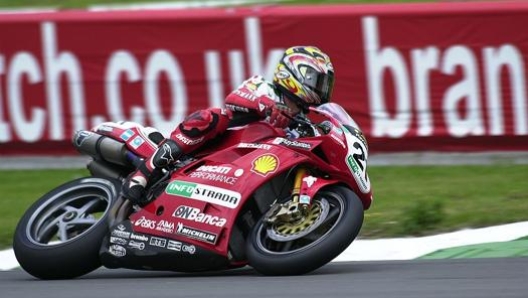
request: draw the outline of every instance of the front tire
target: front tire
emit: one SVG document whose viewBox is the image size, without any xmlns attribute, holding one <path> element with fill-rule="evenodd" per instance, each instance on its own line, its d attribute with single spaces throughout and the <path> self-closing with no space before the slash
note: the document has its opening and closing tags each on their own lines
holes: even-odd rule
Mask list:
<svg viewBox="0 0 528 298">
<path fill-rule="evenodd" d="M 101 266 L 98 253 L 104 236 L 108 231 L 108 225 L 107 220 L 111 206 L 116 199 L 121 186 L 120 180 L 102 178 L 88 177 L 74 180 L 61 185 L 43 196 L 28 209 L 17 225 L 14 238 L 13 247 L 16 258 L 23 269 L 30 274 L 41 279 L 61 279 L 74 278 L 88 273 Z"/>
<path fill-rule="evenodd" d="M 261 218 L 254 227 L 248 238 L 247 245 L 247 253 L 249 265 L 263 275 L 296 275 L 308 273 L 326 264 L 343 252 L 357 236 L 362 226 L 364 215 L 363 206 L 358 196 L 351 189 L 341 186 L 333 185 L 318 192 L 314 198 L 313 203 L 317 210 L 313 216 L 306 216 L 312 222 L 304 222 L 294 226 L 268 226 Z"/>
</svg>

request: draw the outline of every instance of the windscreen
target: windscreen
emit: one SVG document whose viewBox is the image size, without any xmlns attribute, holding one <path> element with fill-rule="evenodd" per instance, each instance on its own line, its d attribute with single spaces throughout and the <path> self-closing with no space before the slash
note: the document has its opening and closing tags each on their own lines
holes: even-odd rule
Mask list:
<svg viewBox="0 0 528 298">
<path fill-rule="evenodd" d="M 345 125 L 351 126 L 360 130 L 359 126 L 357 124 L 353 119 L 339 104 L 335 103 L 328 103 L 321 105 L 315 109 L 322 111 L 325 111 L 329 113 L 340 122 Z"/>
</svg>

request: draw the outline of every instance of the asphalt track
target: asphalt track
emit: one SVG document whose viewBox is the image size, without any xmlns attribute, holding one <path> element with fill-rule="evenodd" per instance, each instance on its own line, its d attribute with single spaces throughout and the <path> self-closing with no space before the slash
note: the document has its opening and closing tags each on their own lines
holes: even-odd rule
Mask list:
<svg viewBox="0 0 528 298">
<path fill-rule="evenodd" d="M 431 260 L 396 261 L 386 262 L 353 262 L 331 263 L 310 274 L 302 276 L 272 277 L 262 276 L 248 267 L 231 271 L 195 274 L 100 269 L 81 278 L 70 280 L 46 281 L 37 280 L 21 270 L 0 272 L 0 297 L 51 297 L 55 298 L 88 297 L 156 297 L 215 297 L 228 298 L 248 296 L 254 298 L 286 297 L 321 298 L 340 297 L 401 298 L 493 298 L 528 297 L 528 258 L 491 258 L 485 259 Z"/>
</svg>

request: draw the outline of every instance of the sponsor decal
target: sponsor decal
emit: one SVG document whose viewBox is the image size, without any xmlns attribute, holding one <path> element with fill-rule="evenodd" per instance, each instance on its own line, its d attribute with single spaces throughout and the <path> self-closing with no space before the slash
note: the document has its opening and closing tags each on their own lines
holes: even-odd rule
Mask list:
<svg viewBox="0 0 528 298">
<path fill-rule="evenodd" d="M 196 251 L 196 247 L 193 245 L 183 245 L 182 250 L 184 252 L 188 252 L 190 254 L 194 254 Z"/>
<path fill-rule="evenodd" d="M 241 199 L 241 194 L 233 191 L 217 187 L 201 184 L 182 181 L 174 180 L 166 187 L 165 192 L 170 195 L 180 196 L 211 203 L 230 208 L 232 209 L 237 207 Z"/>
<path fill-rule="evenodd" d="M 245 92 L 241 90 L 235 90 L 235 94 L 241 97 L 249 100 L 250 101 L 254 101 L 258 98 L 256 96 L 247 92 Z"/>
<path fill-rule="evenodd" d="M 125 239 L 117 237 L 110 237 L 110 243 L 122 245 L 126 245 L 128 241 Z"/>
<path fill-rule="evenodd" d="M 146 141 L 140 136 L 136 136 L 130 143 L 131 147 L 134 147 L 132 148 L 136 149 L 144 143 Z"/>
<path fill-rule="evenodd" d="M 126 249 L 123 247 L 119 245 L 111 245 L 109 248 L 109 253 L 117 257 L 122 257 L 126 255 Z"/>
<path fill-rule="evenodd" d="M 237 169 L 234 173 L 234 175 L 235 177 L 239 177 L 243 175 L 244 174 L 244 170 L 242 169 Z"/>
<path fill-rule="evenodd" d="M 163 143 L 161 150 L 162 148 L 163 152 L 161 156 L 159 158 L 163 160 L 162 164 L 169 164 L 173 162 L 174 161 L 172 149 L 170 145 L 166 143 L 164 145 Z"/>
<path fill-rule="evenodd" d="M 127 232 L 122 230 L 116 229 L 111 232 L 111 236 L 119 237 L 122 238 L 126 238 L 126 239 L 130 238 L 130 232 Z"/>
<path fill-rule="evenodd" d="M 181 134 L 177 134 L 176 137 L 179 140 L 185 144 L 190 146 L 195 145 L 201 142 L 204 138 L 203 136 L 197 139 L 193 140 L 186 137 Z"/>
<path fill-rule="evenodd" d="M 83 143 L 94 135 L 92 132 L 86 131 L 82 131 L 77 134 L 74 142 L 77 146 L 81 146 L 82 144 Z"/>
<path fill-rule="evenodd" d="M 167 245 L 167 249 L 177 251 L 181 251 L 182 249 L 182 243 L 178 241 L 169 240 Z"/>
<path fill-rule="evenodd" d="M 254 159 L 252 163 L 252 167 L 251 171 L 258 174 L 263 176 L 267 176 L 270 172 L 271 173 L 275 172 L 279 165 L 279 161 L 277 157 L 275 155 L 271 154 L 264 154 Z"/>
<path fill-rule="evenodd" d="M 161 220 L 157 225 L 155 229 L 155 230 L 171 234 L 174 233 L 175 225 L 173 222 L 169 222 L 164 220 Z"/>
<path fill-rule="evenodd" d="M 239 143 L 237 147 L 240 148 L 249 148 L 260 149 L 269 150 L 273 147 L 271 145 L 267 144 L 263 144 L 245 143 Z"/>
<path fill-rule="evenodd" d="M 144 250 L 145 246 L 145 243 L 143 242 L 138 242 L 131 240 L 128 245 L 131 248 L 139 250 Z"/>
<path fill-rule="evenodd" d="M 311 149 L 311 145 L 306 143 L 299 142 L 294 140 L 290 140 L 283 138 L 282 138 L 279 137 L 274 139 L 273 144 L 283 144 L 290 147 L 295 147 L 304 149 L 309 150 Z"/>
<path fill-rule="evenodd" d="M 188 206 L 182 205 L 175 210 L 172 216 L 175 217 L 206 224 L 215 226 L 219 227 L 223 227 L 227 220 L 224 218 L 219 217 L 208 214 L 202 213 L 200 209 Z"/>
<path fill-rule="evenodd" d="M 231 170 L 232 169 L 231 167 L 223 166 L 213 166 L 203 165 L 196 169 L 196 171 L 198 171 L 207 172 L 223 174 L 228 174 Z"/>
<path fill-rule="evenodd" d="M 134 131 L 129 129 L 125 131 L 120 135 L 120 138 L 125 141 L 127 141 L 134 135 Z"/>
<path fill-rule="evenodd" d="M 106 125 L 101 125 L 98 127 L 97 128 L 98 133 L 99 131 L 106 132 L 113 132 L 113 130 L 114 128 L 110 126 Z"/>
<path fill-rule="evenodd" d="M 304 204 L 310 204 L 311 198 L 310 196 L 306 195 L 300 195 L 299 199 L 299 203 Z"/>
<path fill-rule="evenodd" d="M 196 240 L 212 244 L 215 244 L 217 239 L 217 235 L 215 234 L 200 230 L 192 228 L 185 226 L 181 223 L 177 223 L 177 229 L 176 233 Z"/>
<path fill-rule="evenodd" d="M 140 235 L 132 233 L 130 236 L 130 238 L 135 240 L 142 241 L 148 241 L 148 237 L 143 235 Z"/>
<path fill-rule="evenodd" d="M 162 238 L 155 237 L 151 237 L 149 244 L 153 246 L 162 247 L 160 248 L 165 248 L 167 240 Z"/>
<path fill-rule="evenodd" d="M 302 179 L 304 180 L 302 181 L 306 182 L 306 183 L 308 187 L 312 187 L 312 186 L 317 180 L 317 178 L 312 176 L 308 176 Z"/>
<path fill-rule="evenodd" d="M 245 112 L 245 113 L 249 112 L 249 109 L 247 108 L 234 105 L 230 104 L 226 104 L 226 106 L 229 110 L 239 112 Z"/>
<path fill-rule="evenodd" d="M 168 240 L 167 247 L 167 249 L 180 252 L 181 251 L 186 252 L 190 254 L 194 254 L 196 250 L 196 247 L 193 245 L 189 245 L 183 244 L 183 243 L 178 241 Z"/>
<path fill-rule="evenodd" d="M 201 179 L 205 180 L 214 181 L 225 183 L 230 185 L 234 185 L 237 182 L 238 178 L 224 175 L 220 174 L 204 172 L 196 171 L 189 174 L 189 177 Z"/>
<path fill-rule="evenodd" d="M 134 225 L 142 227 L 142 228 L 153 229 L 156 227 L 156 221 L 154 220 L 146 219 L 145 216 L 142 216 L 142 217 L 135 221 Z"/>
<path fill-rule="evenodd" d="M 349 168 L 352 172 L 356 181 L 364 192 L 367 192 L 370 186 L 369 186 L 365 180 L 366 179 L 362 179 L 362 172 L 361 167 L 353 157 L 352 155 L 348 155 L 346 159 L 346 162 Z"/>
</svg>

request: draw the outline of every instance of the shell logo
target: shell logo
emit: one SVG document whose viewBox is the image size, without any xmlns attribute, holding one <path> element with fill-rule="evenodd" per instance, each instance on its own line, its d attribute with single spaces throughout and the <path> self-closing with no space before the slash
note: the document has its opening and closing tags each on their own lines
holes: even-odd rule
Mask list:
<svg viewBox="0 0 528 298">
<path fill-rule="evenodd" d="M 252 172 L 259 174 L 263 176 L 267 176 L 270 173 L 275 172 L 279 165 L 279 160 L 275 155 L 271 154 L 266 154 L 258 157 L 253 160 L 252 165 Z"/>
</svg>

